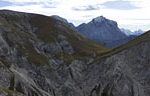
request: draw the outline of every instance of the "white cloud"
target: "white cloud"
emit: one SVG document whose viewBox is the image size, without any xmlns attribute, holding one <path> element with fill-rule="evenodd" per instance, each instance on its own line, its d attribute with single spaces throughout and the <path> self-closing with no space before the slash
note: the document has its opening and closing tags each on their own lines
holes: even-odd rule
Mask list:
<svg viewBox="0 0 150 96">
<path fill-rule="evenodd" d="M 3 0 L 1 1 L 6 1 L 16 3 L 21 2 L 19 3 L 26 2 L 44 2 L 42 1 L 46 2 L 51 1 L 53 0 Z"/>
<path fill-rule="evenodd" d="M 110 19 L 117 21 L 120 26 L 120 27 L 124 27 L 132 29 L 132 30 L 140 28 L 146 30 L 148 30 L 148 27 L 150 27 L 150 14 L 148 13 L 150 9 L 150 1 L 148 0 L 3 0 L 1 1 L 6 1 L 12 3 L 12 5 L 10 6 L 0 7 L 0 9 L 7 9 L 19 11 L 34 13 L 37 13 L 47 15 L 58 15 L 62 17 L 66 18 L 71 22 L 75 23 L 75 25 L 77 25 L 81 23 L 90 21 L 93 18 L 102 15 Z M 134 6 L 141 7 L 136 9 L 130 10 L 120 10 L 107 8 L 103 8 L 102 4 L 109 1 L 128 1 Z M 80 10 L 73 10 L 73 8 L 82 9 Z M 93 10 L 85 10 L 91 8 Z M 19 4 L 22 4 L 20 7 Z M 128 27 L 131 26 L 133 27 Z"/>
</svg>

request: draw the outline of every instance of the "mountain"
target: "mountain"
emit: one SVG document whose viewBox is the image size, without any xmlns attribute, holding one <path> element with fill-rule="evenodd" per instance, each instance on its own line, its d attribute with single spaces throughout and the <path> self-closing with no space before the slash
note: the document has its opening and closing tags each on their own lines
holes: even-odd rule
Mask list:
<svg viewBox="0 0 150 96">
<path fill-rule="evenodd" d="M 131 31 L 131 30 L 123 28 L 119 29 L 128 36 L 135 34 Z"/>
<path fill-rule="evenodd" d="M 6 10 L 1 10 L 0 13 L 0 96 L 7 96 L 13 94 L 19 96 L 23 96 L 23 94 L 26 96 L 50 96 L 56 94 L 65 94 L 68 88 L 65 83 L 67 79 L 72 78 L 68 74 L 72 74 L 70 70 L 71 64 L 76 64 L 84 62 L 91 62 L 97 54 L 101 54 L 109 50 L 109 49 L 99 45 L 94 42 L 84 38 L 76 32 L 70 27 L 60 20 L 54 18 L 36 14 L 29 14 L 25 13 Z"/>
<path fill-rule="evenodd" d="M 91 39 L 95 41 L 96 41 L 104 46 L 109 47 L 116 47 L 129 41 L 133 39 L 139 35 L 140 35 L 145 32 L 143 32 L 143 31 L 139 29 L 139 30 L 132 32 L 130 30 L 122 28 L 120 29 L 119 30 L 118 26 L 114 26 L 117 25 L 117 22 L 110 20 L 102 16 L 98 17 L 93 19 L 93 21 L 98 23 L 102 23 L 102 25 L 103 25 L 105 24 L 101 22 L 108 22 L 105 27 L 109 27 L 108 28 L 105 28 L 103 26 L 103 29 L 101 28 L 102 29 L 98 29 L 98 31 L 94 33 L 89 32 L 85 31 L 87 32 L 83 32 L 86 34 L 82 34 L 83 31 L 78 30 L 78 27 L 76 27 L 71 23 L 67 21 L 67 19 L 61 17 L 56 15 L 54 15 L 52 16 L 51 17 L 61 21 L 66 25 L 70 27 L 75 31 L 78 31 L 82 35 L 90 39 L 93 38 L 95 39 Z M 118 39 L 114 39 L 115 36 L 116 38 L 115 34 L 127 35 L 126 36 L 121 37 Z M 103 35 L 98 33 L 103 33 L 101 32 L 99 31 L 103 30 L 105 29 L 106 29 L 107 32 L 104 33 L 104 31 L 103 34 L 107 35 L 105 36 Z M 114 32 L 118 32 L 114 34 L 115 33 L 109 33 L 113 28 Z M 111 40 L 107 40 L 105 39 L 109 39 L 107 38 L 111 36 L 112 38 Z M 89 27 L 86 28 L 90 28 L 86 30 L 90 31 L 88 30 L 92 28 L 90 26 L 91 26 L 90 24 L 89 26 Z M 101 37 L 103 36 L 103 40 L 100 40 L 99 36 L 100 37 Z M 108 25 L 110 24 L 111 26 L 113 25 L 114 27 L 111 27 Z M 94 31 L 96 29 L 95 27 Z M 83 25 L 85 24 L 84 22 Z M 110 29 L 109 31 L 109 29 L 110 27 Z M 119 37 L 118 35 L 117 37 Z M 82 27 L 81 28 L 82 30 Z M 114 30 L 115 29 L 117 30 Z"/>
<path fill-rule="evenodd" d="M 150 31 L 147 32 L 123 45 L 116 48 L 110 49 L 104 47 L 91 41 L 77 33 L 77 32 L 67 25 L 60 20 L 50 17 L 37 14 L 32 14 L 12 11 L 6 10 L 0 10 L 0 96 L 150 96 L 150 77 L 149 79 L 150 71 Z"/>
<path fill-rule="evenodd" d="M 139 29 L 135 31 L 134 32 L 135 35 L 140 35 L 144 33 L 144 31 L 140 29 Z"/>
<path fill-rule="evenodd" d="M 64 23 L 73 29 L 76 30 L 76 29 L 73 23 L 68 22 L 67 19 L 61 17 L 57 15 L 55 15 L 51 16 L 51 17 L 63 22 Z"/>
<path fill-rule="evenodd" d="M 76 28 L 78 31 L 78 32 L 87 37 L 101 44 L 102 44 L 107 47 L 115 47 L 125 43 L 130 40 L 131 40 L 130 37 L 129 37 L 123 32 L 118 28 L 117 22 L 116 22 L 112 20 L 110 20 L 102 16 L 98 16 L 100 17 L 97 17 L 93 19 L 88 23 L 86 24 L 84 23 L 76 27 Z"/>
<path fill-rule="evenodd" d="M 137 31 L 132 31 L 128 29 L 121 28 L 121 31 L 127 35 L 128 36 L 138 36 L 144 33 L 145 32 L 140 29 L 136 30 Z"/>
</svg>

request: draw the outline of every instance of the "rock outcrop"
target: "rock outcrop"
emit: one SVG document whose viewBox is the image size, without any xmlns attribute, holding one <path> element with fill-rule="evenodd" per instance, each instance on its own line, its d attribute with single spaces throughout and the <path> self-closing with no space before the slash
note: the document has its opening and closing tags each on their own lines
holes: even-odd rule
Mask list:
<svg viewBox="0 0 150 96">
<path fill-rule="evenodd" d="M 60 21 L 61 21 L 66 24 L 67 27 L 67 24 L 69 28 L 70 27 L 74 30 L 76 30 L 76 28 L 73 23 L 68 22 L 67 19 L 61 17 L 57 15 L 52 15 L 51 17 Z"/>
</svg>

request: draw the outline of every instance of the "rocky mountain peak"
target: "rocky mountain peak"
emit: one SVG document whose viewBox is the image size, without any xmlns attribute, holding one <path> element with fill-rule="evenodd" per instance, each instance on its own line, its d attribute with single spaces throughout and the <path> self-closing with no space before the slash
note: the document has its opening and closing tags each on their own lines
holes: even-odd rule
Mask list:
<svg viewBox="0 0 150 96">
<path fill-rule="evenodd" d="M 77 27 L 78 32 L 79 32 L 89 38 L 96 41 L 97 42 L 101 44 L 104 44 L 104 46 L 111 47 L 109 46 L 113 47 L 118 45 L 121 44 L 120 42 L 118 43 L 117 44 L 118 40 L 120 40 L 126 38 L 126 36 L 119 28 L 116 21 L 111 20 L 106 18 L 102 16 L 98 16 L 100 17 L 97 17 L 93 19 L 88 23 L 86 24 L 82 24 L 78 26 Z M 116 42 L 116 43 L 112 43 L 115 42 Z"/>
<path fill-rule="evenodd" d="M 108 20 L 103 16 L 99 16 L 97 17 L 91 20 L 94 22 L 102 22 Z"/>
<path fill-rule="evenodd" d="M 92 19 L 91 23 L 102 24 L 107 24 L 108 25 L 109 24 L 114 26 L 118 26 L 116 21 L 111 20 L 106 18 L 107 17 L 101 16 L 99 16 L 97 17 L 93 19 Z"/>
</svg>

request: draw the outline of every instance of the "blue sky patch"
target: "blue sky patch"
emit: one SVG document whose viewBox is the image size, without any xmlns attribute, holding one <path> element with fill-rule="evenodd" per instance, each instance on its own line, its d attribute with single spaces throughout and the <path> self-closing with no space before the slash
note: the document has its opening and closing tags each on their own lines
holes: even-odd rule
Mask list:
<svg viewBox="0 0 150 96">
<path fill-rule="evenodd" d="M 0 7 L 10 6 L 13 5 L 11 2 L 5 1 L 0 1 Z"/>
</svg>

